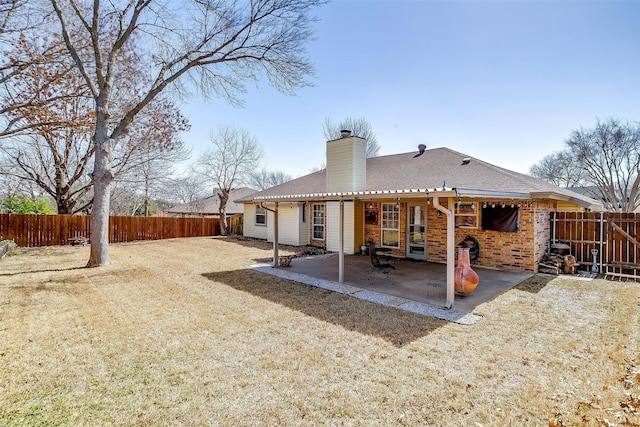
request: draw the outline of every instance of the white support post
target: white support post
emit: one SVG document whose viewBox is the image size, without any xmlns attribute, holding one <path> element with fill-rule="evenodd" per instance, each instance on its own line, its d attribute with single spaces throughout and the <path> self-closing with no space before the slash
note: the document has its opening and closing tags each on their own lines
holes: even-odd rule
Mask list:
<svg viewBox="0 0 640 427">
<path fill-rule="evenodd" d="M 452 309 L 454 305 L 455 293 L 455 221 L 454 212 L 440 205 L 438 196 L 433 197 L 434 206 L 437 210 L 445 214 L 447 221 L 447 282 L 446 299 L 445 308 Z M 448 200 L 448 205 L 453 207 L 454 199 L 450 197 Z"/>
<path fill-rule="evenodd" d="M 344 200 L 340 200 L 339 206 L 340 206 L 340 220 L 339 241 L 339 282 L 342 283 L 344 282 Z"/>
<path fill-rule="evenodd" d="M 274 256 L 273 263 L 273 267 L 279 267 L 279 260 L 278 245 L 279 247 L 278 238 L 279 233 L 278 229 L 278 225 L 279 221 L 278 216 L 278 202 L 275 202 L 275 207 L 273 211 L 274 213 L 274 229 L 273 250 Z"/>
</svg>

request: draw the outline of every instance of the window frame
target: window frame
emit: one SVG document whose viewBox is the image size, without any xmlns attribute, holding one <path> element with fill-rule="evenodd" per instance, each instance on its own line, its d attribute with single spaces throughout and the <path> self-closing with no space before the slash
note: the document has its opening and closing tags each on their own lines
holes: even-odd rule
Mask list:
<svg viewBox="0 0 640 427">
<path fill-rule="evenodd" d="M 381 246 L 396 249 L 400 248 L 400 208 L 398 203 L 381 203 Z M 386 242 L 390 239 L 385 238 L 385 234 L 394 234 L 397 236 L 395 245 L 391 245 Z"/>
<path fill-rule="evenodd" d="M 266 226 L 267 224 L 267 212 L 266 208 L 262 207 L 263 206 L 256 205 L 254 219 L 256 227 L 257 226 Z M 264 218 L 264 222 L 260 222 L 258 219 L 259 216 Z M 262 213 L 259 213 L 259 210 L 262 210 Z"/>
<path fill-rule="evenodd" d="M 325 204 L 319 203 L 314 203 L 312 206 L 311 235 L 313 240 L 319 240 L 324 241 L 326 237 L 326 211 Z M 316 237 L 316 227 L 318 227 L 318 230 L 321 230 L 322 237 Z M 322 215 L 316 215 L 320 213 Z"/>
<path fill-rule="evenodd" d="M 455 204 L 455 228 L 461 228 L 478 229 L 478 213 L 479 209 L 475 202 L 459 202 Z"/>
</svg>

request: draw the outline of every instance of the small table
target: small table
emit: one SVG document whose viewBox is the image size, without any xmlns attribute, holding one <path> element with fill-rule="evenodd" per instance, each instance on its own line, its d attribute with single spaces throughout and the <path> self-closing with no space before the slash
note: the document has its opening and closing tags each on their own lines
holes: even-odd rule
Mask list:
<svg viewBox="0 0 640 427">
<path fill-rule="evenodd" d="M 381 253 L 382 255 L 386 255 L 392 251 L 392 249 L 391 248 L 383 247 L 376 247 L 375 249 L 376 253 Z"/>
<path fill-rule="evenodd" d="M 390 254 L 392 250 L 391 248 L 381 247 L 376 247 L 375 250 L 375 254 L 381 259 L 388 260 L 391 258 Z"/>
</svg>

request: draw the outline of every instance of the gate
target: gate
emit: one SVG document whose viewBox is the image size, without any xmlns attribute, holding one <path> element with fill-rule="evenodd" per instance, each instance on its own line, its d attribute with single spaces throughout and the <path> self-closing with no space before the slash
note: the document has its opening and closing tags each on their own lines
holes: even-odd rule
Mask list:
<svg viewBox="0 0 640 427">
<path fill-rule="evenodd" d="M 594 268 L 606 278 L 631 279 L 636 280 L 640 279 L 640 242 L 638 238 L 640 230 L 640 215 L 632 213 L 592 212 L 554 212 L 551 219 L 551 243 L 565 243 L 571 247 L 571 252 L 582 267 L 593 271 Z"/>
</svg>

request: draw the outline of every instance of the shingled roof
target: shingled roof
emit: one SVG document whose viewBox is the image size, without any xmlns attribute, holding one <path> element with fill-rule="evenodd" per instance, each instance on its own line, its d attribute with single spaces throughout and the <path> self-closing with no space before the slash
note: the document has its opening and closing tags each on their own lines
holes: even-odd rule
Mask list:
<svg viewBox="0 0 640 427">
<path fill-rule="evenodd" d="M 408 193 L 414 190 L 432 192 L 441 189 L 454 190 L 459 196 L 509 198 L 549 198 L 569 201 L 588 208 L 599 208 L 599 202 L 584 195 L 554 185 L 530 176 L 499 167 L 448 148 L 433 148 L 425 151 L 423 155 L 416 157 L 414 152 L 368 158 L 366 164 L 366 188 L 365 193 L 390 192 Z M 296 196 L 301 199 L 310 198 L 306 196 L 327 194 L 326 170 L 322 170 L 236 200 L 239 203 Z"/>
<path fill-rule="evenodd" d="M 187 203 L 175 206 L 167 210 L 168 214 L 179 215 L 219 215 L 220 200 L 218 194 Z M 243 198 L 255 193 L 257 190 L 246 187 L 235 189 L 230 190 L 230 197 L 226 207 L 226 214 L 242 214 L 244 210 L 242 204 L 234 202 L 236 199 Z"/>
</svg>

